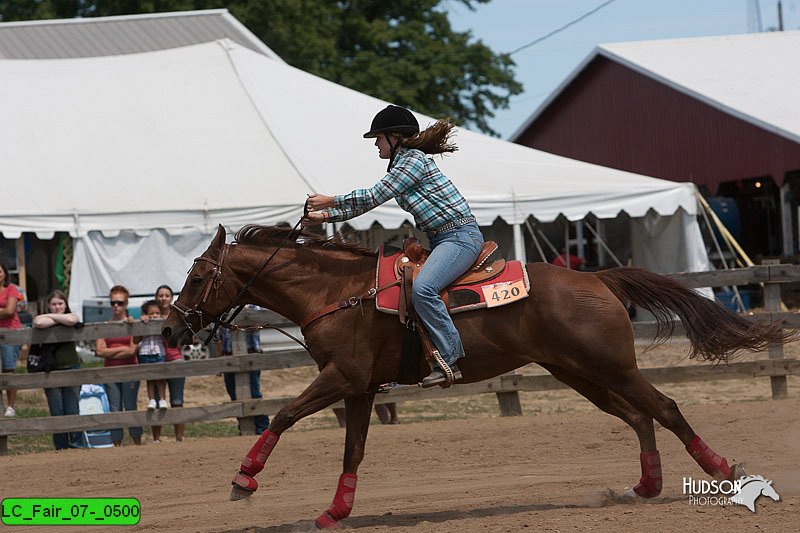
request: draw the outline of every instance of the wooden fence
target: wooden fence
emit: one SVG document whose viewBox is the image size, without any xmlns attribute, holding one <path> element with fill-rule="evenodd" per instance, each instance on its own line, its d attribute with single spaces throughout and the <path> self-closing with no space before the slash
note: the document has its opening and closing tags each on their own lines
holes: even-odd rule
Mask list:
<svg viewBox="0 0 800 533">
<path fill-rule="evenodd" d="M 238 355 L 186 362 L 83 369 L 32 374 L 0 374 L 0 389 L 34 389 L 90 383 L 110 383 L 124 381 L 215 375 L 226 372 L 234 373 L 238 401 L 195 407 L 176 408 L 164 410 L 32 418 L 0 418 L 0 454 L 7 454 L 7 436 L 12 435 L 31 435 L 121 427 L 177 424 L 238 418 L 243 432 L 254 432 L 253 415 L 274 414 L 292 398 L 251 399 L 248 374 L 252 370 L 274 370 L 315 364 L 306 352 L 298 348 L 260 354 Z M 716 365 L 702 364 L 688 366 L 642 369 L 642 373 L 654 384 L 766 377 L 771 379 L 773 400 L 787 396 L 786 375 L 800 375 L 800 359 L 784 358 L 782 345 L 770 348 L 767 359 Z M 689 287 L 714 287 L 764 283 L 764 313 L 750 316 L 752 320 L 780 321 L 784 328 L 800 329 L 800 313 L 781 312 L 780 283 L 800 280 L 800 265 L 764 265 L 744 269 L 671 275 Z M 518 391 L 545 391 L 567 388 L 549 375 L 527 375 L 507 374 L 487 381 L 448 388 L 421 389 L 413 386 L 397 387 L 388 394 L 377 394 L 376 403 L 439 399 L 490 393 L 496 394 L 502 416 L 522 415 Z M 162 321 L 154 320 L 147 324 L 95 323 L 80 328 L 56 327 L 43 330 L 0 330 L 0 343 L 13 344 L 74 341 L 134 335 L 150 335 L 159 333 Z M 277 323 L 276 315 L 268 311 L 255 312 L 247 311 L 236 321 L 245 326 L 270 321 Z M 655 332 L 655 322 L 635 322 L 634 331 L 637 338 L 651 338 Z M 245 354 L 244 333 L 238 331 L 234 336 L 233 354 Z M 683 334 L 683 327 L 678 324 L 673 335 Z M 0 395 L 0 415 L 3 411 L 3 401 Z M 331 407 L 343 407 L 342 401 Z"/>
</svg>

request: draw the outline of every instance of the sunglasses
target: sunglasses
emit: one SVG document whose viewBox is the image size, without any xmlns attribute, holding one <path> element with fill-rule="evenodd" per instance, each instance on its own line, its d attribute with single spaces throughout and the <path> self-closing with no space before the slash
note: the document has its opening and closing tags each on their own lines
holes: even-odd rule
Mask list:
<svg viewBox="0 0 800 533">
<path fill-rule="evenodd" d="M 113 300 L 109 303 L 113 306 L 123 306 L 127 305 L 127 302 L 119 300 Z"/>
</svg>

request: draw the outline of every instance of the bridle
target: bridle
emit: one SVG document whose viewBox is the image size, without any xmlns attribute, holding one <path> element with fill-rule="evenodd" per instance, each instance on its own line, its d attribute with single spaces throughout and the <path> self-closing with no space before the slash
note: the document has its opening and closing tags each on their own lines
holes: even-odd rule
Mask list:
<svg viewBox="0 0 800 533">
<path fill-rule="evenodd" d="M 215 298 L 224 281 L 224 265 L 230 249 L 236 243 L 224 244 L 217 260 L 202 256 L 194 259 L 191 271 L 200 260 L 210 263 L 213 267 L 203 289 L 201 299 L 190 308 L 179 304 L 176 302 L 170 305 L 180 316 L 184 324 L 193 334 L 198 335 L 198 331 L 213 325 L 212 330 L 204 342 L 206 346 L 214 339 L 217 332 L 220 327 L 233 331 L 242 329 L 232 323 L 246 305 L 238 303 L 245 293 L 288 240 L 296 233 L 303 220 L 308 214 L 308 200 L 305 201 L 303 215 L 300 219 L 267 259 L 263 262 L 261 266 L 241 288 L 226 310 L 216 317 L 212 318 L 205 322 L 205 316 L 199 307 L 207 302 L 212 290 Z M 255 329 L 269 328 L 279 331 L 308 350 L 306 344 L 280 328 L 265 322 Z M 199 327 L 196 331 L 190 321 L 193 317 L 199 321 Z"/>
<path fill-rule="evenodd" d="M 224 281 L 223 269 L 231 245 L 225 244 L 223 247 L 218 259 L 214 259 L 202 256 L 195 258 L 193 262 L 192 269 L 198 262 L 203 261 L 210 263 L 213 268 L 205 283 L 200 300 L 194 304 L 191 308 L 184 306 L 176 302 L 170 305 L 181 317 L 185 325 L 195 334 L 209 325 L 213 324 L 217 324 L 208 339 L 212 339 L 219 325 L 230 323 L 231 318 L 227 320 L 223 317 L 224 313 L 218 317 L 212 318 L 206 323 L 205 316 L 200 307 L 207 302 L 213 289 L 215 298 Z M 189 320 L 194 318 L 198 319 L 199 326 L 196 331 Z M 207 345 L 210 341 L 208 340 L 204 343 Z"/>
</svg>

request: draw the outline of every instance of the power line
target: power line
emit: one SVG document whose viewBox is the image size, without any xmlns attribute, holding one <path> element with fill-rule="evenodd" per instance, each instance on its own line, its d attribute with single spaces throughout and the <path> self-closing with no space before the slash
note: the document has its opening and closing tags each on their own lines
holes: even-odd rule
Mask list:
<svg viewBox="0 0 800 533">
<path fill-rule="evenodd" d="M 541 37 L 510 52 L 508 55 L 512 55 L 530 47 L 556 34 L 577 23 L 593 14 L 615 1 L 616 0 L 608 0 L 595 8 L 585 13 L 579 17 L 569 22 L 563 26 Z"/>
</svg>

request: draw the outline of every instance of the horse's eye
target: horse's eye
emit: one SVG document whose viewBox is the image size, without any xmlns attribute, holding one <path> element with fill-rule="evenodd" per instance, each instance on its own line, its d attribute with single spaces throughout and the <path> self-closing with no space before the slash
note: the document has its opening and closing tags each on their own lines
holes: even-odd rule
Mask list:
<svg viewBox="0 0 800 533">
<path fill-rule="evenodd" d="M 193 285 L 198 285 L 202 282 L 203 278 L 198 276 L 195 276 L 190 279 L 190 284 Z"/>
</svg>

